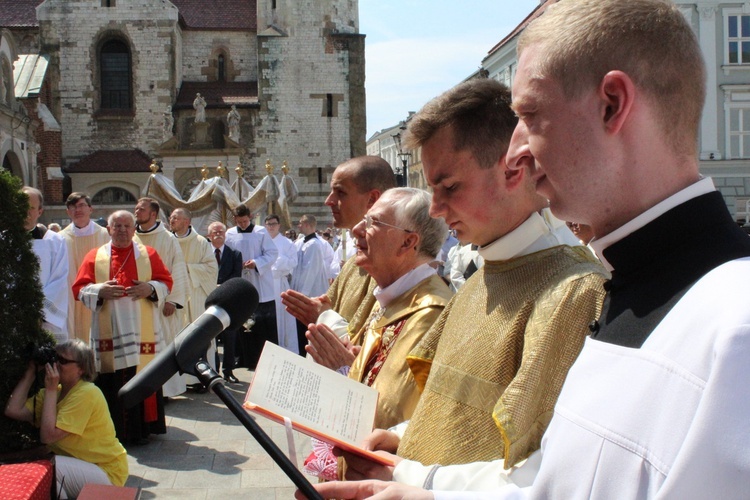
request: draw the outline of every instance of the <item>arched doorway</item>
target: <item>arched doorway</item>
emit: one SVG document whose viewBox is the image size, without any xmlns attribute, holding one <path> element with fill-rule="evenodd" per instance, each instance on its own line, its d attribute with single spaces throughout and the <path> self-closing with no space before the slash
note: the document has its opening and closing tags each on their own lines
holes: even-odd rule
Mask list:
<svg viewBox="0 0 750 500">
<path fill-rule="evenodd" d="M 7 171 L 8 171 L 13 175 L 21 179 L 24 184 L 27 184 L 28 182 L 24 175 L 20 160 L 16 154 L 12 151 L 8 151 L 3 159 L 2 164 L 2 168 Z"/>
</svg>

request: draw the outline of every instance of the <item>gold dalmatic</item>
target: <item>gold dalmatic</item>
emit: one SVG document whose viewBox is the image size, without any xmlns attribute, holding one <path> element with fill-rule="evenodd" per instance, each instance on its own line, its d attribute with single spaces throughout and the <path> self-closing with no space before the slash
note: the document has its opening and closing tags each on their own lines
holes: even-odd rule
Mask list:
<svg viewBox="0 0 750 500">
<path fill-rule="evenodd" d="M 512 466 L 539 448 L 542 436 L 551 418 L 553 409 L 568 370 L 580 351 L 590 322 L 599 316 L 604 293 L 602 285 L 606 271 L 589 257 L 567 246 L 560 246 L 507 261 L 486 263 L 464 286 L 445 309 L 435 326 L 408 357 L 417 381 L 427 382 L 424 391 L 398 449 L 398 455 L 427 464 L 447 465 L 504 458 L 506 467 Z"/>
</svg>

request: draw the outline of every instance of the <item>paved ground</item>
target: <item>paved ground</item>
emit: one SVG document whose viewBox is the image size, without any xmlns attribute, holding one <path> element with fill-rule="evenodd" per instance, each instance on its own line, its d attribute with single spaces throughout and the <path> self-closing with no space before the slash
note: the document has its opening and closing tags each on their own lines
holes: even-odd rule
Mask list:
<svg viewBox="0 0 750 500">
<path fill-rule="evenodd" d="M 180 397 L 172 398 L 166 408 L 168 433 L 164 435 L 152 436 L 149 444 L 128 449 L 129 477 L 126 486 L 141 487 L 141 499 L 172 499 L 191 500 L 220 498 L 224 500 L 240 499 L 271 500 L 292 498 L 296 488 L 280 469 L 214 393 L 199 394 L 189 391 Z M 284 427 L 259 417 L 259 424 L 283 450 L 287 451 L 286 436 Z M 253 373 L 240 367 L 234 373 L 242 383 L 226 385 L 241 403 Z M 300 434 L 295 434 L 299 460 L 303 461 L 310 451 L 309 438 Z"/>
</svg>

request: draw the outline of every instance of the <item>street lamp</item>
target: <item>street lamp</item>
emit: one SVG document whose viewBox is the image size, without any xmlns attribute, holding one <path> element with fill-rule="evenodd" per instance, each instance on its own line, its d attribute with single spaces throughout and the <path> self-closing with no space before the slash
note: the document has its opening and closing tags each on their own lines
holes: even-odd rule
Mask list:
<svg viewBox="0 0 750 500">
<path fill-rule="evenodd" d="M 392 135 L 395 144 L 398 151 L 397 155 L 398 155 L 402 163 L 402 167 L 396 169 L 397 185 L 400 187 L 408 186 L 408 159 L 411 155 L 411 153 L 402 151 L 401 138 L 401 133 L 399 132 Z M 401 131 L 407 129 L 403 121 L 399 127 Z"/>
</svg>

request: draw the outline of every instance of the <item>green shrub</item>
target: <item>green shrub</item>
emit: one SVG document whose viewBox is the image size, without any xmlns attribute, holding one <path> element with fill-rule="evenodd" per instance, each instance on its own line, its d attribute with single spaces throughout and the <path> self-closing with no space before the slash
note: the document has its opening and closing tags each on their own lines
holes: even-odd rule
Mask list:
<svg viewBox="0 0 750 500">
<path fill-rule="evenodd" d="M 33 252 L 30 236 L 23 226 L 28 208 L 28 196 L 19 192 L 21 181 L 6 171 L 0 171 L 0 300 L 2 304 L 0 308 L 0 404 L 4 407 L 14 388 L 27 367 L 29 356 L 29 347 L 55 343 L 53 337 L 42 328 L 42 315 L 43 295 L 38 276 L 39 272 L 38 260 Z M 0 452 L 17 451 L 39 445 L 37 432 L 28 424 L 11 420 L 0 414 Z"/>
</svg>

